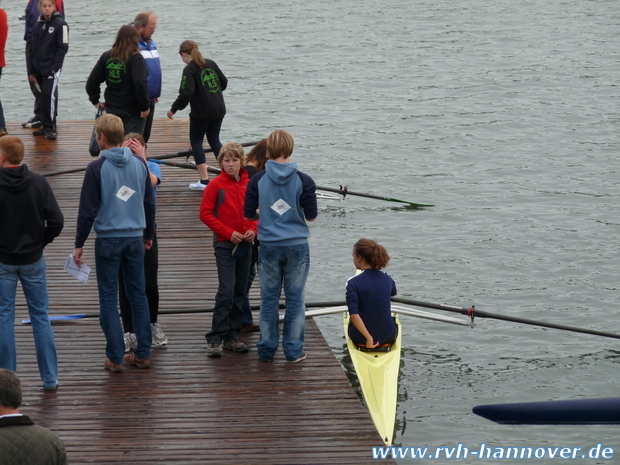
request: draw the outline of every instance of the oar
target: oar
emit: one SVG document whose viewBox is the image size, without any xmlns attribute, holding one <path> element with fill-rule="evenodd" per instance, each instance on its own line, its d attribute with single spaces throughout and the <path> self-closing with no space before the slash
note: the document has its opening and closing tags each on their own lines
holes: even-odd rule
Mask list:
<svg viewBox="0 0 620 465">
<path fill-rule="evenodd" d="M 344 197 L 347 195 L 351 195 L 369 198 L 373 199 L 404 203 L 417 207 L 433 207 L 435 204 L 426 204 L 416 203 L 389 197 L 378 196 L 369 194 L 355 192 L 351 191 L 346 187 L 338 189 L 326 187 L 317 186 L 317 189 L 338 193 Z"/>
<path fill-rule="evenodd" d="M 405 201 L 386 197 L 374 196 L 374 195 L 352 192 L 345 188 L 343 189 L 338 189 L 319 186 L 316 186 L 316 189 L 331 192 L 337 193 L 343 196 L 343 198 L 348 194 L 375 199 L 406 203 L 412 206 L 419 207 L 430 207 L 435 206 L 432 204 L 423 204 Z M 165 162 L 158 160 L 153 160 L 154 162 L 171 166 L 188 169 L 197 169 L 195 165 L 186 163 Z M 214 167 L 208 166 L 207 168 L 210 173 L 219 174 L 220 170 Z"/>
<path fill-rule="evenodd" d="M 530 325 L 581 333 L 613 338 L 620 339 L 620 335 L 606 332 L 545 322 L 510 316 L 506 315 L 496 314 L 475 310 L 474 307 L 468 308 L 424 302 L 398 297 L 392 297 L 391 301 L 405 304 L 448 311 L 465 315 L 472 317 L 488 318 Z"/>
<path fill-rule="evenodd" d="M 158 156 L 148 157 L 148 159 L 156 160 L 173 158 L 178 157 L 187 157 L 192 155 L 192 150 L 183 151 L 172 154 L 156 155 Z M 57 175 L 74 173 L 84 171 L 87 169 L 85 167 L 71 169 L 53 172 L 43 174 L 44 177 L 48 177 Z M 248 142 L 239 144 L 244 147 L 253 146 L 257 144 L 257 140 L 253 142 Z M 205 153 L 212 153 L 213 149 L 209 147 L 204 149 Z"/>
<path fill-rule="evenodd" d="M 87 318 L 98 318 L 100 313 L 90 313 L 88 314 L 80 314 L 58 315 L 50 316 L 50 320 L 58 321 L 82 319 Z M 157 314 L 164 315 L 184 314 L 205 313 L 213 312 L 213 308 L 201 309 L 170 310 L 160 310 Z M 339 306 L 345 305 L 346 303 L 342 301 L 332 302 L 327 301 L 323 302 L 305 303 L 306 308 L 317 308 Z M 253 305 L 249 308 L 253 310 L 259 310 L 261 305 Z M 29 324 L 31 323 L 30 319 L 25 319 L 20 322 L 23 324 Z M 282 304 L 278 304 L 280 309 L 284 309 L 286 305 Z"/>
</svg>

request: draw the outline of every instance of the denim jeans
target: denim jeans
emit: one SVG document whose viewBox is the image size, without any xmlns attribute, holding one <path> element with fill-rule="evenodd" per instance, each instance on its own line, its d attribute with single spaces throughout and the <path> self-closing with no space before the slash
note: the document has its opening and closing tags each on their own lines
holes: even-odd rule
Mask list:
<svg viewBox="0 0 620 465">
<path fill-rule="evenodd" d="M 287 361 L 292 361 L 300 357 L 303 351 L 303 347 L 305 331 L 305 313 L 304 292 L 310 264 L 308 243 L 291 246 L 271 246 L 261 243 L 258 261 L 258 271 L 260 280 L 261 296 L 260 321 L 261 338 L 257 344 L 259 356 L 261 360 L 271 359 L 277 350 L 279 342 L 279 315 L 278 310 L 282 284 L 284 284 L 286 307 L 284 321 L 282 347 Z"/>
<path fill-rule="evenodd" d="M 18 279 L 21 283 L 24 295 L 26 299 L 34 337 L 36 356 L 40 374 L 45 386 L 51 387 L 57 384 L 57 356 L 53 331 L 48 316 L 48 296 L 46 276 L 46 264 L 43 255 L 37 262 L 27 265 L 8 265 L 0 263 L 0 367 L 16 372 L 15 319 L 15 299 Z"/>
<path fill-rule="evenodd" d="M 142 359 L 150 359 L 151 335 L 148 301 L 145 293 L 144 260 L 144 247 L 142 237 L 114 237 L 112 238 L 97 238 L 95 242 L 95 259 L 100 305 L 100 323 L 106 339 L 106 355 L 111 362 L 117 364 L 123 363 L 123 359 L 125 346 L 122 327 L 119 319 L 117 285 L 119 270 L 123 269 L 125 290 L 131 305 L 134 331 L 136 335 L 138 344 L 134 351 L 136 357 Z"/>
<path fill-rule="evenodd" d="M 208 343 L 216 343 L 227 342 L 237 338 L 242 326 L 243 313 L 242 308 L 248 277 L 251 260 L 251 248 L 247 250 L 243 258 L 238 259 L 232 255 L 232 249 L 221 247 L 215 247 L 215 253 L 219 284 L 216 296 L 212 320 L 212 329 L 205 336 Z"/>
</svg>

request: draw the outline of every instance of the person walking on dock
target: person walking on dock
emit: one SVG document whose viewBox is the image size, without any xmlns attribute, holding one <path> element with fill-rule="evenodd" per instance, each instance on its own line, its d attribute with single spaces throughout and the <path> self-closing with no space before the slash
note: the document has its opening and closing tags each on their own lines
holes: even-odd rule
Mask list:
<svg viewBox="0 0 620 465">
<path fill-rule="evenodd" d="M 261 292 L 260 322 L 261 338 L 257 344 L 260 361 L 271 362 L 279 344 L 279 301 L 283 285 L 286 299 L 282 346 L 287 361 L 298 362 L 307 358 L 303 348 L 305 329 L 305 313 L 304 292 L 310 264 L 308 238 L 310 234 L 307 221 L 315 221 L 317 214 L 316 185 L 310 176 L 299 171 L 296 164 L 289 161 L 295 144 L 292 136 L 284 130 L 276 130 L 267 137 L 267 155 L 269 159 L 265 166 L 265 170 L 254 175 L 248 184 L 244 212 L 246 219 L 257 219 L 260 210 L 258 237 L 260 241 L 260 251 L 258 259 L 258 270 Z"/>
<path fill-rule="evenodd" d="M 0 463 L 8 465 L 68 465 L 68 460 L 64 444 L 60 438 L 52 431 L 41 426 L 35 425 L 31 418 L 20 413 L 19 408 L 22 402 L 22 388 L 20 379 L 12 370 L 0 369 Z"/>
<path fill-rule="evenodd" d="M 145 58 L 148 74 L 148 95 L 150 102 L 150 112 L 146 119 L 143 135 L 144 140 L 148 143 L 150 136 L 154 115 L 155 105 L 159 100 L 161 94 L 162 84 L 162 72 L 159 54 L 155 43 L 152 39 L 152 35 L 155 31 L 157 26 L 157 17 L 152 13 L 148 11 L 137 14 L 132 24 L 139 31 L 139 48 L 141 55 Z"/>
<path fill-rule="evenodd" d="M 155 227 L 155 196 L 146 162 L 126 147 L 121 147 L 124 131 L 121 119 L 115 115 L 105 114 L 97 119 L 95 125 L 96 138 L 101 150 L 101 157 L 88 165 L 82 187 L 78 213 L 75 246 L 73 257 L 77 265 L 81 265 L 84 244 L 93 226 L 97 235 L 95 243 L 95 259 L 100 305 L 100 323 L 106 338 L 106 352 L 105 369 L 114 372 L 124 372 L 123 362 L 142 368 L 150 368 L 151 331 L 148 302 L 145 291 L 144 259 L 145 249 L 151 248 Z M 135 351 L 124 356 L 125 347 L 123 333 L 118 314 L 117 278 L 121 267 L 124 275 L 124 285 L 132 308 L 133 325 L 137 339 Z"/>
<path fill-rule="evenodd" d="M 205 153 L 203 143 L 205 135 L 216 159 L 222 146 L 219 135 L 226 109 L 223 94 L 227 87 L 228 80 L 215 62 L 209 59 L 205 59 L 199 50 L 196 42 L 187 40 L 180 44 L 179 54 L 186 65 L 183 71 L 179 95 L 167 113 L 168 118 L 172 119 L 175 113 L 190 104 L 190 124 L 189 135 L 192 153 L 200 176 L 200 181 L 188 185 L 191 190 L 204 190 L 209 182 Z"/>
<path fill-rule="evenodd" d="M 0 292 L 0 367 L 16 371 L 15 317 L 15 304 L 17 281 L 21 282 L 31 321 L 39 370 L 44 389 L 52 391 L 57 389 L 57 356 L 53 330 L 48 316 L 48 296 L 45 258 L 43 254 L 44 247 L 53 241 L 63 230 L 64 218 L 49 184 L 43 176 L 32 172 L 22 162 L 24 155 L 24 144 L 18 137 L 8 135 L 0 138 Z"/>
</svg>

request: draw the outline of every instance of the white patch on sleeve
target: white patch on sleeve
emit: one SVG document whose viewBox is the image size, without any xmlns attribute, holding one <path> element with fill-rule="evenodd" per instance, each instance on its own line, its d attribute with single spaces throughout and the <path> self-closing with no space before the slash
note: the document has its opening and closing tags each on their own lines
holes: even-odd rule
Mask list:
<svg viewBox="0 0 620 465">
<path fill-rule="evenodd" d="M 135 192 L 134 190 L 128 187 L 123 185 L 118 191 L 116 195 L 118 198 L 126 202 Z"/>
<path fill-rule="evenodd" d="M 283 199 L 280 199 L 274 203 L 270 208 L 280 215 L 284 214 L 291 209 L 291 206 L 284 201 Z"/>
<path fill-rule="evenodd" d="M 62 43 L 67 44 L 69 43 L 68 28 L 66 25 L 63 25 L 62 28 Z"/>
</svg>

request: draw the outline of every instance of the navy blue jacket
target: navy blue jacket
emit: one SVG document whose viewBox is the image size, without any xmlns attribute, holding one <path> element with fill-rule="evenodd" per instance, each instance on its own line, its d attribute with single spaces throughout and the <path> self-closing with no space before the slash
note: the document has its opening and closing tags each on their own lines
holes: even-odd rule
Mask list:
<svg viewBox="0 0 620 465">
<path fill-rule="evenodd" d="M 68 26 L 61 14 L 57 10 L 46 21 L 42 14 L 33 27 L 28 46 L 27 61 L 27 71 L 29 75 L 38 73 L 45 77 L 50 76 L 61 69 L 67 52 L 69 47 L 69 35 Z"/>
</svg>

